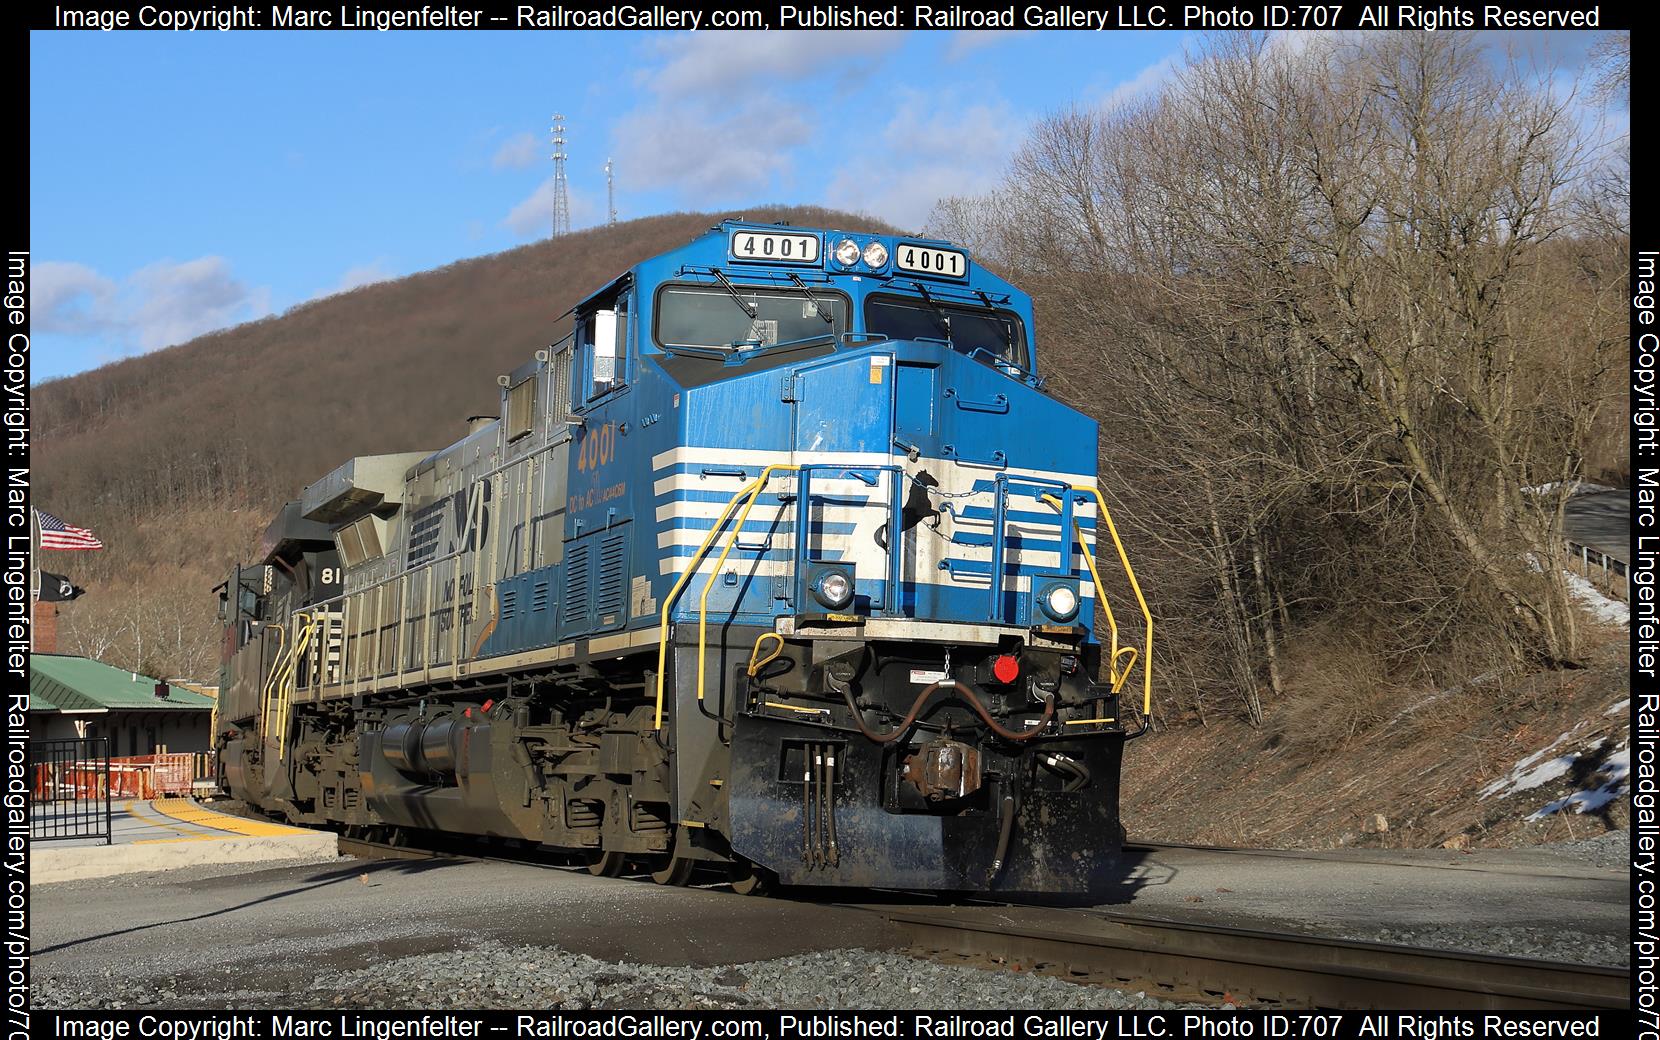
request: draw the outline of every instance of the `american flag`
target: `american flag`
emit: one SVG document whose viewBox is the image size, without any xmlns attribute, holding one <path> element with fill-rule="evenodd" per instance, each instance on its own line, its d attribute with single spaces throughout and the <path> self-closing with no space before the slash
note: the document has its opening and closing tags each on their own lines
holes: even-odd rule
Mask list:
<svg viewBox="0 0 1660 1040">
<path fill-rule="evenodd" d="M 103 544 L 87 529 L 69 525 L 54 515 L 37 509 L 36 513 L 41 534 L 40 545 L 41 549 L 58 550 L 95 550 L 104 548 Z"/>
</svg>

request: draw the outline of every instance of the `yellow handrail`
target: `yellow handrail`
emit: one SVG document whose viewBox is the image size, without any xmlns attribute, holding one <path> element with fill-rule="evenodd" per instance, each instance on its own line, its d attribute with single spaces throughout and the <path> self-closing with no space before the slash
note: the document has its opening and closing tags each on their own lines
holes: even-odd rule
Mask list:
<svg viewBox="0 0 1660 1040">
<path fill-rule="evenodd" d="M 277 692 L 279 699 L 279 727 L 278 750 L 286 746 L 292 694 L 295 688 L 297 663 L 302 655 L 309 650 L 317 620 L 310 614 L 298 612 L 292 616 L 303 621 L 304 627 L 299 630 L 291 644 L 291 648 Z"/>
<path fill-rule="evenodd" d="M 1119 654 L 1119 634 L 1115 616 L 1100 579 L 1093 556 L 1085 540 L 1081 526 L 1074 516 L 1073 525 L 1079 547 L 1083 554 L 1096 590 L 1097 598 L 1106 617 L 1109 628 L 1109 651 L 1107 659 L 1110 683 L 1115 694 L 1128 674 L 1127 668 L 1122 679 L 1117 670 L 1117 661 Z M 1046 493 L 1040 498 L 1058 510 L 1064 509 L 1062 502 L 1054 496 Z"/>
<path fill-rule="evenodd" d="M 755 499 L 775 471 L 796 471 L 800 467 L 793 465 L 769 465 L 752 481 L 736 492 L 666 597 L 661 611 L 654 719 L 654 729 L 662 729 L 665 686 L 666 651 L 669 635 L 669 617 L 674 603 L 739 503 L 747 497 L 749 501 L 733 533 L 734 541 Z M 699 699 L 703 698 L 704 620 L 701 611 L 706 602 L 708 589 L 706 585 L 700 606 Z M 730 542 L 713 569 L 718 574 L 720 563 L 724 561 L 731 548 Z"/>
<path fill-rule="evenodd" d="M 701 703 L 705 695 L 706 615 L 708 597 L 721 568 L 735 544 L 749 513 L 773 471 L 796 471 L 800 467 L 793 465 L 768 465 L 757 478 L 754 489 L 732 529 L 731 533 L 720 555 L 717 559 L 703 588 L 699 603 L 698 671 L 697 698 Z M 806 531 L 798 530 L 795 535 L 799 546 L 800 540 L 806 537 Z"/>
<path fill-rule="evenodd" d="M 261 709 L 260 713 L 262 737 L 267 744 L 271 742 L 271 730 L 274 723 L 274 715 L 272 700 L 276 692 L 287 649 L 287 629 L 285 625 L 269 624 L 265 628 L 273 630 L 278 634 L 279 642 L 277 653 L 268 676 L 261 684 Z"/>
<path fill-rule="evenodd" d="M 785 647 L 785 641 L 782 636 L 774 632 L 763 632 L 757 638 L 753 646 L 747 667 L 748 676 L 753 677 L 763 668 L 781 655 Z M 757 660 L 760 654 L 762 643 L 768 639 L 773 639 L 776 643 L 772 652 L 765 657 Z"/>
<path fill-rule="evenodd" d="M 296 663 L 300 654 L 304 653 L 310 644 L 313 621 L 310 615 L 298 613 L 293 616 L 305 619 L 306 627 L 300 630 L 291 643 L 287 639 L 287 629 L 283 626 L 269 625 L 283 636 L 283 647 L 273 665 L 270 676 L 265 685 L 265 704 L 262 713 L 264 738 L 267 744 L 279 751 L 286 743 L 288 715 Z"/>
<path fill-rule="evenodd" d="M 1083 553 L 1109 624 L 1111 645 L 1108 661 L 1109 680 L 1115 693 L 1122 687 L 1139 658 L 1143 667 L 1143 717 L 1150 716 L 1152 672 L 1153 619 L 1104 498 L 1096 486 L 1073 485 L 1072 491 L 1091 493 L 1098 504 L 1101 518 L 1105 523 L 1142 613 L 1145 626 L 1144 648 L 1139 654 L 1134 647 L 1119 648 L 1117 627 L 1090 547 L 1085 543 L 1081 526 L 1075 518 L 1073 522 L 1079 545 Z M 1061 500 L 1046 494 L 1041 497 L 1058 509 L 1062 508 Z M 1121 673 L 1117 667 L 1117 660 L 1124 653 L 1131 655 Z"/>
</svg>

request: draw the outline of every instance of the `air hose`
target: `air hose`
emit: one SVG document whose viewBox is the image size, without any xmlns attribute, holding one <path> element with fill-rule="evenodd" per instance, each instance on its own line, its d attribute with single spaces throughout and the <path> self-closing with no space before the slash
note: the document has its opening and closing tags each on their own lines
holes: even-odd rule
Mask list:
<svg viewBox="0 0 1660 1040">
<path fill-rule="evenodd" d="M 1016 732 L 1005 728 L 995 720 L 971 688 L 958 681 L 945 681 L 928 685 L 921 691 L 900 723 L 885 733 L 878 733 L 867 727 L 853 697 L 851 683 L 843 686 L 841 690 L 856 726 L 866 738 L 877 744 L 891 743 L 908 731 L 919 715 L 924 704 L 936 689 L 953 688 L 998 737 L 1013 742 L 1026 742 L 1041 733 L 1053 716 L 1055 703 L 1053 694 L 1046 695 L 1043 712 L 1036 725 L 1023 732 Z"/>
<path fill-rule="evenodd" d="M 1001 804 L 999 835 L 994 859 L 988 875 L 988 883 L 998 876 L 1006 858 L 1013 828 L 1015 802 L 1012 795 L 1004 794 Z"/>
</svg>

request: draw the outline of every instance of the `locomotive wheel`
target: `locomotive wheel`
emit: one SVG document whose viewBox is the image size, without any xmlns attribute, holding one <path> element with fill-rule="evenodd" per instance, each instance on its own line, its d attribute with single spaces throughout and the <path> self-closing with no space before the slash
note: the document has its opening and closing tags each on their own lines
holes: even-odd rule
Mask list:
<svg viewBox="0 0 1660 1040">
<path fill-rule="evenodd" d="M 588 853 L 587 869 L 591 875 L 603 877 L 617 877 L 621 875 L 625 866 L 626 858 L 622 851 L 609 851 L 593 850 Z"/>
<path fill-rule="evenodd" d="M 683 886 L 689 882 L 695 870 L 696 861 L 672 855 L 661 868 L 651 872 L 651 878 L 656 884 L 672 886 Z"/>
<path fill-rule="evenodd" d="M 776 877 L 765 868 L 746 860 L 741 860 L 732 864 L 731 871 L 730 886 L 735 893 L 746 896 L 760 896 L 769 893 L 775 885 Z"/>
</svg>

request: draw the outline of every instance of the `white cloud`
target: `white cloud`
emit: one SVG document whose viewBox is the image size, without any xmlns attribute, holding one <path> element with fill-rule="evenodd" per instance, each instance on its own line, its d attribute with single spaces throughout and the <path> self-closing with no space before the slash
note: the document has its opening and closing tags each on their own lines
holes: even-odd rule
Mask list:
<svg viewBox="0 0 1660 1040">
<path fill-rule="evenodd" d="M 501 223 L 520 237 L 533 239 L 548 236 L 551 232 L 554 207 L 554 179 L 550 176 L 539 184 L 533 192 L 513 207 Z M 585 193 L 567 189 L 567 195 L 571 213 L 572 229 L 578 229 L 592 225 L 597 220 L 598 207 Z"/>
<path fill-rule="evenodd" d="M 813 139 L 821 108 L 834 102 L 834 93 L 869 83 L 875 67 L 906 41 L 903 32 L 711 32 L 652 37 L 638 79 L 646 95 L 642 103 L 613 123 L 611 133 L 620 189 L 668 189 L 688 205 L 717 207 L 784 190 L 795 173 L 795 152 Z M 828 66 L 838 73 L 829 95 L 818 84 Z M 509 216 L 510 222 L 537 211 L 530 198 Z"/>
<path fill-rule="evenodd" d="M 1154 92 L 1172 78 L 1177 71 L 1180 55 L 1173 54 L 1145 67 L 1132 78 L 1119 82 L 1102 94 L 1098 102 L 1099 107 L 1110 110 L 1124 104 L 1136 101 Z"/>
<path fill-rule="evenodd" d="M 490 163 L 494 169 L 523 169 L 532 167 L 543 159 L 540 139 L 528 132 L 522 132 L 504 141 L 497 149 Z"/>
<path fill-rule="evenodd" d="M 827 188 L 826 204 L 876 215 L 906 229 L 920 229 L 937 201 L 947 195 L 981 194 L 992 190 L 1000 182 L 1012 148 L 1021 140 L 1024 121 L 1000 98 L 959 105 L 954 98 L 905 90 L 889 123 L 880 131 L 884 147 L 870 150 L 868 160 L 839 174 Z"/>
<path fill-rule="evenodd" d="M 116 291 L 115 283 L 86 265 L 61 261 L 42 261 L 34 267 L 31 294 L 34 327 L 39 331 L 81 334 L 96 332 L 106 327 L 108 313 Z"/>
<path fill-rule="evenodd" d="M 204 333 L 267 314 L 270 310 L 268 290 L 251 289 L 232 275 L 229 264 L 223 257 L 209 256 L 181 263 L 161 262 L 142 268 L 128 280 L 128 320 L 143 351 L 188 341 Z"/>
<path fill-rule="evenodd" d="M 392 279 L 398 276 L 388 268 L 384 260 L 378 258 L 367 263 L 354 266 L 345 271 L 337 285 L 330 293 L 341 293 L 372 284 Z"/>
<path fill-rule="evenodd" d="M 821 75 L 832 58 L 841 63 L 876 57 L 901 46 L 906 35 L 900 31 L 834 31 L 706 32 L 666 35 L 657 39 L 657 51 L 672 56 L 663 67 L 645 77 L 653 90 L 664 96 L 709 95 L 724 98 L 754 80 L 770 84 Z"/>
<path fill-rule="evenodd" d="M 724 198 L 747 195 L 767 186 L 792 170 L 791 150 L 811 139 L 811 116 L 800 107 L 773 99 L 758 99 L 736 106 L 705 106 L 695 101 L 670 102 L 626 115 L 615 127 L 619 175 L 625 173 L 631 186 L 640 189 L 673 187 L 693 199 Z"/>
<path fill-rule="evenodd" d="M 39 330 L 74 335 L 98 334 L 107 337 L 119 353 L 141 353 L 188 341 L 199 335 L 270 314 L 270 290 L 250 287 L 233 275 L 228 261 L 217 255 L 183 262 L 161 261 L 142 268 L 119 282 L 77 262 L 48 261 L 37 264 L 32 295 Z"/>
<path fill-rule="evenodd" d="M 948 61 L 957 61 L 979 50 L 1002 43 L 1012 38 L 1032 34 L 1036 30 L 960 30 L 952 33 L 944 55 Z"/>
</svg>

